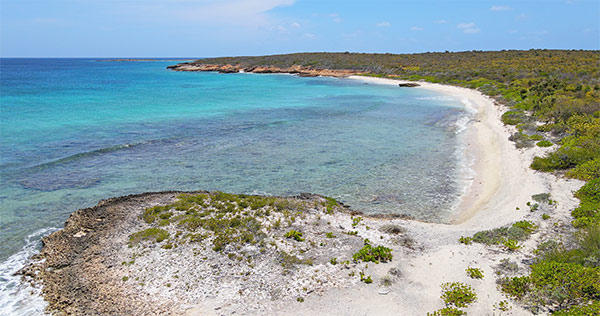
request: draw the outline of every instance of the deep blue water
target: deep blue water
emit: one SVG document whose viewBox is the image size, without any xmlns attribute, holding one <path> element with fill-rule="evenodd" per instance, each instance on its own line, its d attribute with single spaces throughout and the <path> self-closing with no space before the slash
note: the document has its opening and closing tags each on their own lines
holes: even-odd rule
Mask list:
<svg viewBox="0 0 600 316">
<path fill-rule="evenodd" d="M 444 221 L 448 217 L 461 185 L 452 179 L 458 170 L 456 120 L 465 113 L 459 101 L 424 90 L 365 84 L 347 79 L 321 78 L 303 78 L 287 75 L 232 74 L 171 72 L 165 69 L 174 61 L 140 62 L 102 62 L 92 59 L 1 59 L 0 67 L 0 262 L 23 248 L 27 236 L 41 229 L 61 226 L 72 211 L 95 204 L 102 198 L 140 192 L 167 190 L 220 190 L 229 192 L 285 195 L 310 192 L 332 196 L 361 211 L 409 214 L 423 220 Z"/>
</svg>

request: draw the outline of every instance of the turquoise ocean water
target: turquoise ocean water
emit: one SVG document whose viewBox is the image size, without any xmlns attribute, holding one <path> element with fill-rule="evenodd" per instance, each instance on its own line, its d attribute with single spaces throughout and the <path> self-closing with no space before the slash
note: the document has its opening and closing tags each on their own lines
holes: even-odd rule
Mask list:
<svg viewBox="0 0 600 316">
<path fill-rule="evenodd" d="M 79 208 L 95 205 L 100 199 L 127 194 L 166 190 L 221 190 L 226 192 L 287 195 L 309 192 L 331 196 L 363 212 L 408 214 L 422 220 L 444 222 L 452 212 L 462 185 L 454 179 L 461 170 L 459 120 L 467 115 L 459 100 L 425 90 L 366 84 L 348 79 L 304 78 L 288 75 L 229 74 L 172 72 L 165 69 L 174 61 L 138 62 L 108 62 L 91 59 L 1 59 L 0 68 L 0 311 L 35 312 L 24 307 L 23 288 L 9 274 L 39 247 L 39 238 L 62 225 L 70 213 Z"/>
</svg>

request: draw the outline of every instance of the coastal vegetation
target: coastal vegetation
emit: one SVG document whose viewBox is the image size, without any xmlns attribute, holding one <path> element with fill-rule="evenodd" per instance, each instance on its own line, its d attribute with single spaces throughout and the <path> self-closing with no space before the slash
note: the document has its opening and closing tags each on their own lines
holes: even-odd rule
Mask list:
<svg viewBox="0 0 600 316">
<path fill-rule="evenodd" d="M 443 316 L 466 315 L 467 313 L 459 308 L 469 307 L 468 306 L 477 300 L 477 295 L 471 286 L 460 282 L 448 282 L 441 285 L 442 292 L 441 299 L 445 302 L 446 307 L 433 312 L 434 313 L 427 313 L 428 316 Z"/>
</svg>

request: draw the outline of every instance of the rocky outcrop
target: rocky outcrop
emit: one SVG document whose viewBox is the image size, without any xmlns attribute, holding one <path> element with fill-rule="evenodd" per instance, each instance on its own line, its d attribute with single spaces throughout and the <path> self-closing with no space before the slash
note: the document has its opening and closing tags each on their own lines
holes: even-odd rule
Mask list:
<svg viewBox="0 0 600 316">
<path fill-rule="evenodd" d="M 197 63 L 182 63 L 175 65 L 168 66 L 167 68 L 174 71 L 200 71 L 226 73 L 236 73 L 240 72 L 255 73 L 283 73 L 296 74 L 302 77 L 315 77 L 319 76 L 340 77 L 345 77 L 357 74 L 358 72 L 351 70 L 316 69 L 296 65 L 294 66 L 281 68 L 274 66 L 255 66 L 245 67 L 238 64 L 234 65 L 228 64 L 221 65 L 217 64 L 207 64 Z"/>
<path fill-rule="evenodd" d="M 359 289 L 368 286 L 363 272 L 371 275 L 376 282 L 385 277 L 387 271 L 396 267 L 391 255 L 377 264 L 353 256 L 370 241 L 390 247 L 395 256 L 403 256 L 414 244 L 400 225 L 406 223 L 400 220 L 374 218 L 353 211 L 335 200 L 312 194 L 304 194 L 294 197 L 264 197 L 201 191 L 184 193 L 180 192 L 147 193 L 103 200 L 96 206 L 76 211 L 67 220 L 63 229 L 43 238 L 43 247 L 32 263 L 18 272 L 35 285 L 42 285 L 42 295 L 48 303 L 48 311 L 56 315 L 182 315 L 186 313 L 196 315 L 217 314 L 262 315 L 332 289 Z"/>
<path fill-rule="evenodd" d="M 401 87 L 419 87 L 420 85 L 416 83 L 399 83 L 398 85 Z"/>
</svg>

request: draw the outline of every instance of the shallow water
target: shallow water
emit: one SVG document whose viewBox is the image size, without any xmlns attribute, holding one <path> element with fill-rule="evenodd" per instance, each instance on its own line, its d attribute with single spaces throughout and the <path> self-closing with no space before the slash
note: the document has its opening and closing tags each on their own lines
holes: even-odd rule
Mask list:
<svg viewBox="0 0 600 316">
<path fill-rule="evenodd" d="M 165 67 L 173 62 L 100 62 L 90 59 L 1 59 L 0 188 L 0 259 L 5 269 L 9 258 L 40 238 L 31 234 L 48 227 L 60 227 L 71 211 L 96 204 L 102 198 L 147 191 L 176 190 L 220 190 L 229 192 L 286 195 L 310 192 L 331 196 L 363 212 L 407 214 L 423 220 L 442 222 L 450 215 L 462 185 L 454 178 L 461 169 L 457 121 L 466 114 L 458 100 L 425 90 L 366 84 L 348 79 L 307 78 L 285 75 L 186 73 L 166 71 Z"/>
</svg>

